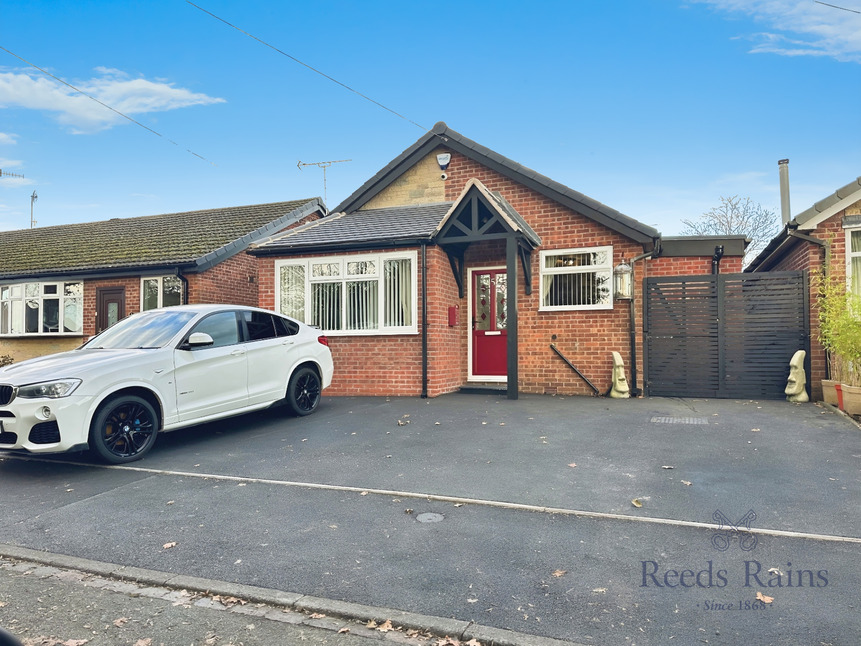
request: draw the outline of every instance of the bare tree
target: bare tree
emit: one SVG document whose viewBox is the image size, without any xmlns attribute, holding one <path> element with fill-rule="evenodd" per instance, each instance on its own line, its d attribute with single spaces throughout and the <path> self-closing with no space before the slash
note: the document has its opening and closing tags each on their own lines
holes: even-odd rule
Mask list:
<svg viewBox="0 0 861 646">
<path fill-rule="evenodd" d="M 745 265 L 758 255 L 778 232 L 778 219 L 775 212 L 764 207 L 760 204 L 752 201 L 749 197 L 742 198 L 738 196 L 726 197 L 720 197 L 721 204 L 706 212 L 697 220 L 682 219 L 682 223 L 686 227 L 681 231 L 681 235 L 744 235 L 751 239 L 744 258 Z"/>
</svg>

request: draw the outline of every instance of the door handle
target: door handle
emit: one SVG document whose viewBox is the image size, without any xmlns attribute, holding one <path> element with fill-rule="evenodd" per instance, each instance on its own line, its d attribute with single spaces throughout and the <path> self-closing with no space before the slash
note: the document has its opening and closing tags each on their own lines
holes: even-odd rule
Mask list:
<svg viewBox="0 0 861 646">
<path fill-rule="evenodd" d="M 282 345 L 286 346 L 288 345 L 292 345 L 296 342 L 294 340 L 290 339 L 282 341 Z"/>
<path fill-rule="evenodd" d="M 231 352 L 232 357 L 233 356 L 240 356 L 245 354 L 245 349 L 236 349 Z"/>
</svg>

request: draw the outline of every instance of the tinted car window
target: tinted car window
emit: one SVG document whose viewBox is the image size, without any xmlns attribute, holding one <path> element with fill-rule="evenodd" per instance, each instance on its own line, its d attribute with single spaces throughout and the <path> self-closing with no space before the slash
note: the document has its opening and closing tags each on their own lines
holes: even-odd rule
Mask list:
<svg viewBox="0 0 861 646">
<path fill-rule="evenodd" d="M 200 321 L 193 329 L 192 332 L 202 332 L 210 335 L 213 339 L 213 345 L 204 347 L 218 347 L 232 345 L 238 343 L 239 337 L 238 321 L 235 312 L 229 311 L 227 312 L 220 312 L 209 316 Z"/>
<path fill-rule="evenodd" d="M 248 334 L 248 340 L 253 341 L 268 339 L 277 336 L 273 322 L 273 317 L 268 313 L 252 311 L 245 311 L 240 313 L 245 321 Z"/>
<path fill-rule="evenodd" d="M 297 334 L 299 330 L 299 325 L 293 321 L 276 316 L 273 316 L 273 318 L 276 330 L 277 336 L 281 337 L 286 336 L 291 336 Z"/>
</svg>

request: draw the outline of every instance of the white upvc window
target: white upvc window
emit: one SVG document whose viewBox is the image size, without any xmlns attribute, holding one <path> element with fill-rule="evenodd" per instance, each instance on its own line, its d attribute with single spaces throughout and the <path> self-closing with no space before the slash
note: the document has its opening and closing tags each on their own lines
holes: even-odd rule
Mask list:
<svg viewBox="0 0 861 646">
<path fill-rule="evenodd" d="M 79 335 L 83 333 L 83 282 L 29 282 L 27 283 L 0 285 L 0 336 L 41 335 Z"/>
<path fill-rule="evenodd" d="M 612 290 L 612 246 L 544 251 L 540 252 L 541 274 L 540 272 L 541 298 L 540 310 L 551 311 L 613 309 Z"/>
<path fill-rule="evenodd" d="M 144 277 L 141 281 L 141 310 L 144 311 L 164 307 L 182 304 L 182 281 L 177 276 L 169 275 L 170 276 L 152 277 Z"/>
<path fill-rule="evenodd" d="M 416 274 L 417 252 L 400 252 L 276 261 L 276 309 L 281 313 L 319 328 L 332 335 L 368 335 L 417 333 L 417 278 Z"/>
<path fill-rule="evenodd" d="M 861 228 L 846 228 L 846 240 L 847 286 L 852 293 L 861 297 Z"/>
</svg>

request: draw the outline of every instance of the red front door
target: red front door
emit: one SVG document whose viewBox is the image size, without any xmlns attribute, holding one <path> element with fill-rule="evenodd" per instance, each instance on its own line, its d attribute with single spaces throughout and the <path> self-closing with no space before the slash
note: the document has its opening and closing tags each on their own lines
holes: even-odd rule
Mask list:
<svg viewBox="0 0 861 646">
<path fill-rule="evenodd" d="M 488 270 L 473 272 L 472 364 L 472 377 L 495 377 L 507 375 L 507 329 L 506 274 L 505 270 Z"/>
</svg>

